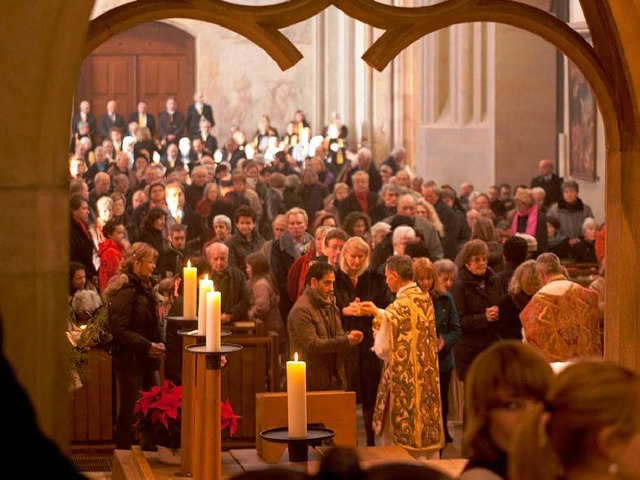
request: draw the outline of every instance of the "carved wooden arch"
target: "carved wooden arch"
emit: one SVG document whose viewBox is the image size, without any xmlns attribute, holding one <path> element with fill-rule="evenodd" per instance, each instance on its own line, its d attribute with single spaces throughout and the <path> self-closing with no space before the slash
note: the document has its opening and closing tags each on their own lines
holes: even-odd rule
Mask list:
<svg viewBox="0 0 640 480">
<path fill-rule="evenodd" d="M 373 0 L 291 0 L 269 6 L 251 6 L 234 4 L 220 0 L 149 0 L 128 3 L 108 11 L 90 22 L 85 56 L 110 37 L 142 23 L 170 18 L 188 18 L 217 24 L 242 35 L 264 50 L 284 70 L 293 66 L 302 58 L 302 54 L 280 30 L 313 17 L 332 4 L 349 16 L 373 27 L 386 30 L 384 34 L 363 54 L 363 60 L 372 67 L 380 71 L 403 50 L 427 34 L 456 24 L 472 22 L 494 22 L 506 24 L 534 33 L 551 43 L 573 61 L 583 73 L 593 90 L 603 117 L 608 148 L 616 150 L 620 148 L 621 134 L 619 103 L 616 94 L 595 51 L 578 33 L 552 15 L 540 9 L 511 0 L 453 0 L 427 7 L 397 7 L 385 5 Z"/>
</svg>

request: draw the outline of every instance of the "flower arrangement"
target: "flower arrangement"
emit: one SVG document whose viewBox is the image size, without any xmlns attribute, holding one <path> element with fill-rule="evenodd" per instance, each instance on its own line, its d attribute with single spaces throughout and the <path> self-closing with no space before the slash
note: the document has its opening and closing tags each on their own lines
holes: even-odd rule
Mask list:
<svg viewBox="0 0 640 480">
<path fill-rule="evenodd" d="M 161 387 L 155 386 L 148 391 L 142 391 L 135 407 L 136 420 L 134 427 L 138 438 L 143 445 L 155 445 L 167 447 L 174 451 L 180 448 L 181 442 L 182 387 L 165 380 Z M 238 427 L 237 420 L 242 417 L 234 414 L 228 399 L 221 403 L 221 426 L 224 436 L 233 436 Z"/>
</svg>

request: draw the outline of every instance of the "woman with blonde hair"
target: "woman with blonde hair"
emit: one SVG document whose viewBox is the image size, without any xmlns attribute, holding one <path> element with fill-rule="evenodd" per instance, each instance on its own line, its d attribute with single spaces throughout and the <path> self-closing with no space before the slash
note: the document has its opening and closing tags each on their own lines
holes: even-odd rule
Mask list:
<svg viewBox="0 0 640 480">
<path fill-rule="evenodd" d="M 498 304 L 500 312 L 499 327 L 498 335 L 502 339 L 509 339 L 522 340 L 522 324 L 519 317 L 520 313 L 526 306 L 533 296 L 542 286 L 542 284 L 537 273 L 535 260 L 528 260 L 518 266 L 515 271 L 509 283 L 508 292 L 502 296 Z"/>
<path fill-rule="evenodd" d="M 112 277 L 104 294 L 105 304 L 109 305 L 109 323 L 115 347 L 112 355 L 119 389 L 119 412 L 115 435 L 116 448 L 129 449 L 134 442 L 133 426 L 134 420 L 134 408 L 140 392 L 160 385 L 159 369 L 161 357 L 165 354 L 165 345 L 161 341 L 162 335 L 158 309 L 157 296 L 150 282 L 159 253 L 151 246 L 142 242 L 136 242 L 124 252 L 119 275 Z"/>
<path fill-rule="evenodd" d="M 392 299 L 386 285 L 384 276 L 369 269 L 370 253 L 369 245 L 361 237 L 351 237 L 345 243 L 340 254 L 338 268 L 335 275 L 334 291 L 337 305 L 340 311 L 342 324 L 344 331 L 358 330 L 363 332 L 364 337 L 361 343 L 347 351 L 345 360 L 348 389 L 357 392 L 362 405 L 367 441 L 367 445 L 371 446 L 375 445 L 375 438 L 372 426 L 373 414 L 382 367 L 382 363 L 372 350 L 373 344 L 373 321 L 378 312 L 377 308 L 386 308 Z"/>
<path fill-rule="evenodd" d="M 548 246 L 547 223 L 547 218 L 546 213 L 542 212 L 539 207 L 535 202 L 530 189 L 526 188 L 520 188 L 514 196 L 515 211 L 512 219 L 510 232 L 513 236 L 517 233 L 525 233 L 534 237 L 537 241 L 537 249 L 536 256 L 547 251 Z"/>
<path fill-rule="evenodd" d="M 548 362 L 535 350 L 515 340 L 496 343 L 478 355 L 469 370 L 465 386 L 465 424 L 462 442 L 463 451 L 469 458 L 459 479 L 464 480 L 505 480 L 509 478 L 520 480 L 520 476 L 508 477 L 508 461 L 516 433 L 526 411 L 536 404 L 542 405 L 553 378 L 553 371 Z M 535 459 L 533 463 L 542 463 L 546 457 L 540 456 Z"/>
<path fill-rule="evenodd" d="M 444 227 L 433 205 L 422 198 L 419 198 L 416 203 L 416 215 L 424 218 L 428 220 L 432 223 L 441 239 L 445 234 Z"/>
<path fill-rule="evenodd" d="M 449 408 L 448 396 L 451 377 L 454 366 L 454 362 L 452 353 L 453 347 L 459 340 L 461 333 L 461 329 L 456 308 L 453 299 L 449 293 L 441 290 L 437 273 L 432 263 L 427 258 L 417 258 L 413 264 L 414 280 L 425 294 L 429 294 L 433 302 L 436 324 L 436 331 L 438 338 L 438 349 L 440 392 L 445 440 L 448 444 L 453 440 L 448 430 L 447 419 Z"/>
<path fill-rule="evenodd" d="M 612 362 L 584 361 L 567 366 L 553 381 L 544 400 L 525 414 L 515 441 L 509 463 L 511 478 L 519 480 L 586 480 L 590 479 L 607 480 L 611 479 L 640 480 L 640 378 L 637 373 Z"/>
</svg>

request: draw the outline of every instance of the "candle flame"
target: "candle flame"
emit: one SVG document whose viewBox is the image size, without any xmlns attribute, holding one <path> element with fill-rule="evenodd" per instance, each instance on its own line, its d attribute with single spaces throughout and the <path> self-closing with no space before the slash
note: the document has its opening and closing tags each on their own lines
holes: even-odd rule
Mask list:
<svg viewBox="0 0 640 480">
<path fill-rule="evenodd" d="M 299 353 L 295 352 L 294 357 L 294 361 L 296 361 L 297 363 L 298 359 L 298 354 Z"/>
<path fill-rule="evenodd" d="M 80 328 L 81 330 L 85 330 L 87 327 L 86 323 L 85 325 L 81 325 Z"/>
<path fill-rule="evenodd" d="M 208 280 L 208 274 L 205 274 L 205 276 L 204 280 Z"/>
<path fill-rule="evenodd" d="M 189 259 L 188 262 L 187 267 L 190 268 L 191 268 L 191 264 Z"/>
</svg>

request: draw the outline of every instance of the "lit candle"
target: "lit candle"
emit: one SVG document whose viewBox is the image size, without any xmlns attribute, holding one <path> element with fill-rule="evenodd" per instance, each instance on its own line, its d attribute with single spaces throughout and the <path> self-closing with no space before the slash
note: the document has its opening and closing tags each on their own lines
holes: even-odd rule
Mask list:
<svg viewBox="0 0 640 480">
<path fill-rule="evenodd" d="M 205 343 L 207 351 L 221 351 L 221 293 L 214 290 L 206 293 L 206 338 Z"/>
<path fill-rule="evenodd" d="M 287 385 L 288 421 L 288 433 L 290 438 L 305 438 L 307 435 L 307 418 L 306 395 L 306 365 L 304 361 L 298 361 L 298 355 L 296 352 L 294 356 L 294 361 L 288 361 L 286 365 Z"/>
<path fill-rule="evenodd" d="M 185 320 L 196 320 L 196 295 L 197 285 L 196 281 L 197 277 L 197 267 L 192 267 L 189 260 L 187 266 L 183 268 L 183 277 L 184 281 L 183 296 L 183 316 Z"/>
<path fill-rule="evenodd" d="M 200 280 L 199 287 L 198 312 L 198 335 L 205 335 L 206 321 L 206 293 L 212 291 L 213 291 L 213 281 L 208 279 L 208 275 L 205 275 L 204 279 Z"/>
</svg>

